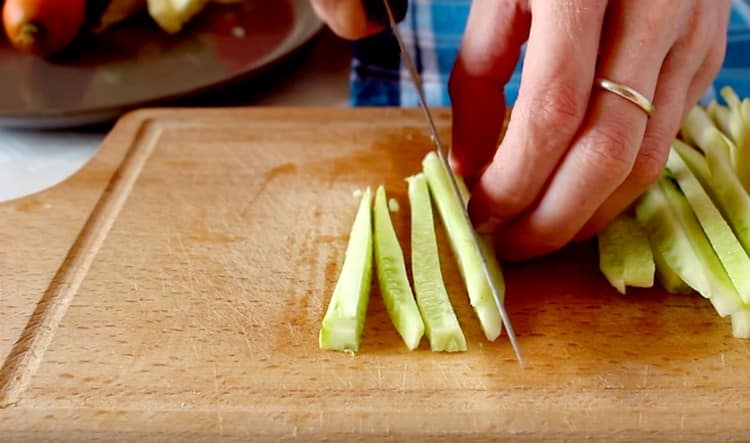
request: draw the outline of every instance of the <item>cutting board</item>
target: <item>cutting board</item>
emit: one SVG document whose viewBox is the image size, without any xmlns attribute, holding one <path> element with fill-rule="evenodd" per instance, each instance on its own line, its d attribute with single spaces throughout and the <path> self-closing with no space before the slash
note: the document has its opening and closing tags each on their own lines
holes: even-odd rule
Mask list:
<svg viewBox="0 0 750 443">
<path fill-rule="evenodd" d="M 698 296 L 670 296 L 657 289 L 617 294 L 598 273 L 595 246 L 587 242 L 534 262 L 505 266 L 508 307 L 528 365 L 519 369 L 506 338 L 487 343 L 478 326 L 442 231 L 439 235 L 444 278 L 470 347 L 467 353 L 431 353 L 425 339 L 416 351 L 408 352 L 390 323 L 375 284 L 360 351 L 356 356 L 317 349 L 317 332 L 340 268 L 357 203 L 353 190 L 383 183 L 402 208 L 392 216 L 408 255 L 408 208 L 404 178 L 420 170 L 420 160 L 431 147 L 420 111 L 396 109 L 257 109 L 147 110 L 128 115 L 118 123 L 93 160 L 69 180 L 52 189 L 24 199 L 0 205 L 0 363 L 0 440 L 37 441 L 230 441 L 407 440 L 411 441 L 542 440 L 570 439 L 692 441 L 750 438 L 750 349 L 747 341 L 732 339 L 729 322 L 716 316 L 709 304 Z M 449 141 L 449 112 L 438 111 L 439 125 Z"/>
</svg>

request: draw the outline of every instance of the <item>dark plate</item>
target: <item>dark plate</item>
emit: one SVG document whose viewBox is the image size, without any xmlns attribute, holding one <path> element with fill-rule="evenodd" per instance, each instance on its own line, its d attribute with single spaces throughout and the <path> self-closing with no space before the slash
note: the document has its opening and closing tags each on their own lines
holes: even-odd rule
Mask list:
<svg viewBox="0 0 750 443">
<path fill-rule="evenodd" d="M 120 25 L 95 38 L 83 38 L 55 60 L 47 60 L 19 53 L 0 39 L 0 125 L 43 128 L 76 126 L 109 120 L 130 109 L 162 103 L 200 93 L 259 72 L 303 46 L 321 29 L 322 25 L 310 7 L 309 0 L 249 0 L 243 3 L 227 5 L 212 5 L 178 36 L 168 36 L 145 14 Z"/>
</svg>

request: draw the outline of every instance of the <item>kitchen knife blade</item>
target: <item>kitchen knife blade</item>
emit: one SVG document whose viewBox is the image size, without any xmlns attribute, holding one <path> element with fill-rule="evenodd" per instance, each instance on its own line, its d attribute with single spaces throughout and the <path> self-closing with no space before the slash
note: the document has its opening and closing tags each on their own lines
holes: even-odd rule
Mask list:
<svg viewBox="0 0 750 443">
<path fill-rule="evenodd" d="M 438 133 L 437 128 L 425 98 L 421 78 L 407 49 L 397 26 L 397 22 L 390 4 L 389 0 L 383 0 L 390 27 L 398 43 L 404 61 L 414 86 L 430 132 L 432 140 L 436 146 L 438 155 L 449 175 L 453 190 L 463 209 L 463 214 L 471 232 L 474 246 L 480 257 L 484 273 L 491 289 L 495 303 L 499 311 L 512 347 L 519 365 L 523 366 L 524 362 L 514 330 L 502 300 L 496 283 L 491 275 L 486 257 L 480 244 L 480 239 L 471 222 L 466 205 L 458 186 L 455 175 L 448 161 L 447 154 Z"/>
</svg>

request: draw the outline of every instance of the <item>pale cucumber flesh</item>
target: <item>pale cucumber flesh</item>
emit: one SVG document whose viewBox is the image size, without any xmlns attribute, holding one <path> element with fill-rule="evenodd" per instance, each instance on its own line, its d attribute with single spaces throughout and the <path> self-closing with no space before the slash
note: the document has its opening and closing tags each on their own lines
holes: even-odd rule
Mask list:
<svg viewBox="0 0 750 443">
<path fill-rule="evenodd" d="M 731 319 L 732 326 L 733 336 L 737 338 L 750 338 L 750 309 L 745 309 L 736 313 L 732 314 Z"/>
<path fill-rule="evenodd" d="M 322 349 L 355 352 L 359 350 L 368 304 L 371 285 L 373 248 L 372 241 L 372 229 L 371 192 L 368 188 L 362 195 L 358 210 L 353 223 L 343 265 L 319 332 L 319 347 Z"/>
<path fill-rule="evenodd" d="M 464 209 L 454 192 L 448 172 L 435 152 L 431 152 L 423 159 L 423 171 L 428 182 L 430 192 L 440 215 L 442 223 L 447 233 L 453 254 L 457 262 L 460 274 L 464 280 L 470 302 L 477 315 L 486 338 L 491 341 L 495 340 L 502 332 L 502 320 L 489 283 L 483 270 L 481 258 L 474 245 L 472 231 L 463 214 Z M 501 299 L 504 295 L 504 282 L 501 269 L 494 250 L 487 239 L 481 240 L 494 282 L 501 292 Z M 457 176 L 463 193 L 467 192 L 463 184 Z"/>
<path fill-rule="evenodd" d="M 467 349 L 466 341 L 445 287 L 441 270 L 428 185 L 422 173 L 407 179 L 411 216 L 411 245 L 412 273 L 417 303 L 425 325 L 425 332 L 430 341 L 431 351 L 443 351 L 450 352 L 463 351 Z"/>
<path fill-rule="evenodd" d="M 376 268 L 380 292 L 387 310 L 392 322 L 408 349 L 412 350 L 417 347 L 424 333 L 424 324 L 418 308 L 408 279 L 405 262 L 404 255 L 391 220 L 385 190 L 381 185 L 376 193 L 373 211 L 374 223 L 374 244 Z"/>
<path fill-rule="evenodd" d="M 639 222 L 627 214 L 621 214 L 612 221 L 598 236 L 600 270 L 610 282 L 620 293 L 626 294 L 626 286 L 647 288 L 653 286 L 655 271 L 655 267 L 653 255 L 647 234 Z"/>
<path fill-rule="evenodd" d="M 673 146 L 704 187 L 716 204 L 722 214 L 729 224 L 746 253 L 750 254 L 750 197 L 737 177 L 733 172 L 726 158 L 715 153 L 721 152 L 721 148 L 710 149 L 706 157 L 693 148 L 676 140 Z M 722 136 L 716 129 L 709 136 L 717 143 L 724 143 Z"/>
<path fill-rule="evenodd" d="M 693 289 L 683 281 L 681 277 L 675 272 L 666 260 L 660 250 L 652 250 L 653 254 L 655 266 L 655 278 L 663 289 L 672 294 L 679 294 L 686 295 L 692 293 Z"/>
<path fill-rule="evenodd" d="M 723 317 L 743 309 L 743 303 L 710 244 L 685 198 L 671 180 L 662 178 L 646 192 L 636 207 L 637 218 L 647 230 L 650 242 L 656 254 L 661 254 L 667 264 L 685 283 L 710 300 L 719 315 Z"/>
<path fill-rule="evenodd" d="M 667 166 L 679 185 L 711 244 L 726 272 L 744 302 L 750 302 L 750 259 L 732 230 L 698 180 L 676 150 L 671 150 L 667 162 Z"/>
</svg>

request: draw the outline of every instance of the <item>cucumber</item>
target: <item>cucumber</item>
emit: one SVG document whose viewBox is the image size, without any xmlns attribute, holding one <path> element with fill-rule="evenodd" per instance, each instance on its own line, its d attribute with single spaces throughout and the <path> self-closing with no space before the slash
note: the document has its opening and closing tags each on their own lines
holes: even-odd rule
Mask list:
<svg viewBox="0 0 750 443">
<path fill-rule="evenodd" d="M 424 333 L 424 324 L 418 309 L 407 275 L 404 256 L 392 223 L 384 187 L 380 186 L 376 193 L 373 212 L 374 218 L 374 244 L 376 268 L 380 292 L 389 315 L 394 326 L 409 350 L 416 349 Z"/>
<path fill-rule="evenodd" d="M 425 325 L 425 332 L 430 341 L 431 351 L 445 351 L 449 352 L 466 351 L 467 347 L 465 338 L 453 308 L 443 281 L 440 265 L 437 242 L 428 185 L 423 174 L 418 174 L 407 179 L 411 214 L 411 249 L 412 273 L 417 303 Z"/>
<path fill-rule="evenodd" d="M 720 93 L 728 105 L 729 115 L 728 130 L 721 128 L 724 132 L 731 140 L 734 150 L 734 165 L 735 172 L 740 181 L 747 190 L 750 190 L 750 128 L 746 124 L 747 118 L 744 114 L 743 105 L 736 93 L 731 87 L 726 86 L 721 89 Z"/>
<path fill-rule="evenodd" d="M 319 332 L 319 347 L 323 349 L 352 352 L 358 352 L 365 320 L 371 285 L 373 248 L 372 237 L 371 192 L 369 188 L 363 193 L 351 231 L 343 265 Z"/>
<path fill-rule="evenodd" d="M 654 283 L 655 266 L 654 259 L 647 233 L 637 220 L 627 214 L 622 214 L 611 222 L 598 236 L 600 270 L 610 282 L 620 293 L 625 294 L 627 286 L 636 287 L 651 287 Z"/>
<path fill-rule="evenodd" d="M 750 255 L 750 197 L 732 170 L 725 157 L 718 155 L 724 148 L 717 146 L 708 150 L 708 154 L 705 158 L 696 150 L 676 140 L 672 146 L 679 154 L 707 191 L 722 214 L 729 224 L 746 253 Z M 726 139 L 718 130 L 712 129 L 708 135 L 718 144 L 725 143 Z"/>
<path fill-rule="evenodd" d="M 490 341 L 494 341 L 502 332 L 502 320 L 489 283 L 482 268 L 482 261 L 474 245 L 472 231 L 463 214 L 464 209 L 454 192 L 448 172 L 434 151 L 427 154 L 423 161 L 423 171 L 428 183 L 431 195 L 436 205 L 444 227 L 449 237 L 451 248 L 467 290 L 470 303 L 474 309 L 486 337 Z M 482 238 L 480 242 L 489 266 L 492 277 L 500 291 L 501 300 L 503 300 L 505 287 L 501 269 L 494 250 L 488 238 Z M 461 192 L 467 197 L 468 191 L 460 178 L 456 176 Z"/>
<path fill-rule="evenodd" d="M 731 319 L 732 326 L 733 336 L 737 338 L 750 338 L 750 309 L 745 309 L 734 314 L 732 314 Z"/>
<path fill-rule="evenodd" d="M 719 315 L 723 317 L 739 311 L 744 307 L 743 303 L 700 226 L 687 201 L 672 181 L 662 177 L 655 185 L 648 189 L 636 206 L 636 218 L 645 226 L 655 255 L 660 254 L 668 265 L 684 282 L 703 296 L 709 299 Z"/>
<path fill-rule="evenodd" d="M 667 162 L 667 166 L 680 187 L 697 218 L 725 270 L 741 297 L 746 303 L 750 301 L 750 258 L 715 205 L 698 180 L 675 149 L 670 151 Z"/>
<path fill-rule="evenodd" d="M 713 99 L 708 106 L 706 110 L 716 127 L 720 130 L 725 133 L 729 133 L 730 129 L 730 122 L 731 118 L 730 115 L 730 111 L 728 107 L 720 105 Z"/>
<path fill-rule="evenodd" d="M 672 268 L 667 261 L 663 253 L 660 250 L 656 249 L 652 251 L 653 253 L 655 268 L 655 278 L 663 289 L 672 294 L 677 294 L 686 295 L 693 292 L 692 288 L 684 282 L 677 273 Z"/>
</svg>

